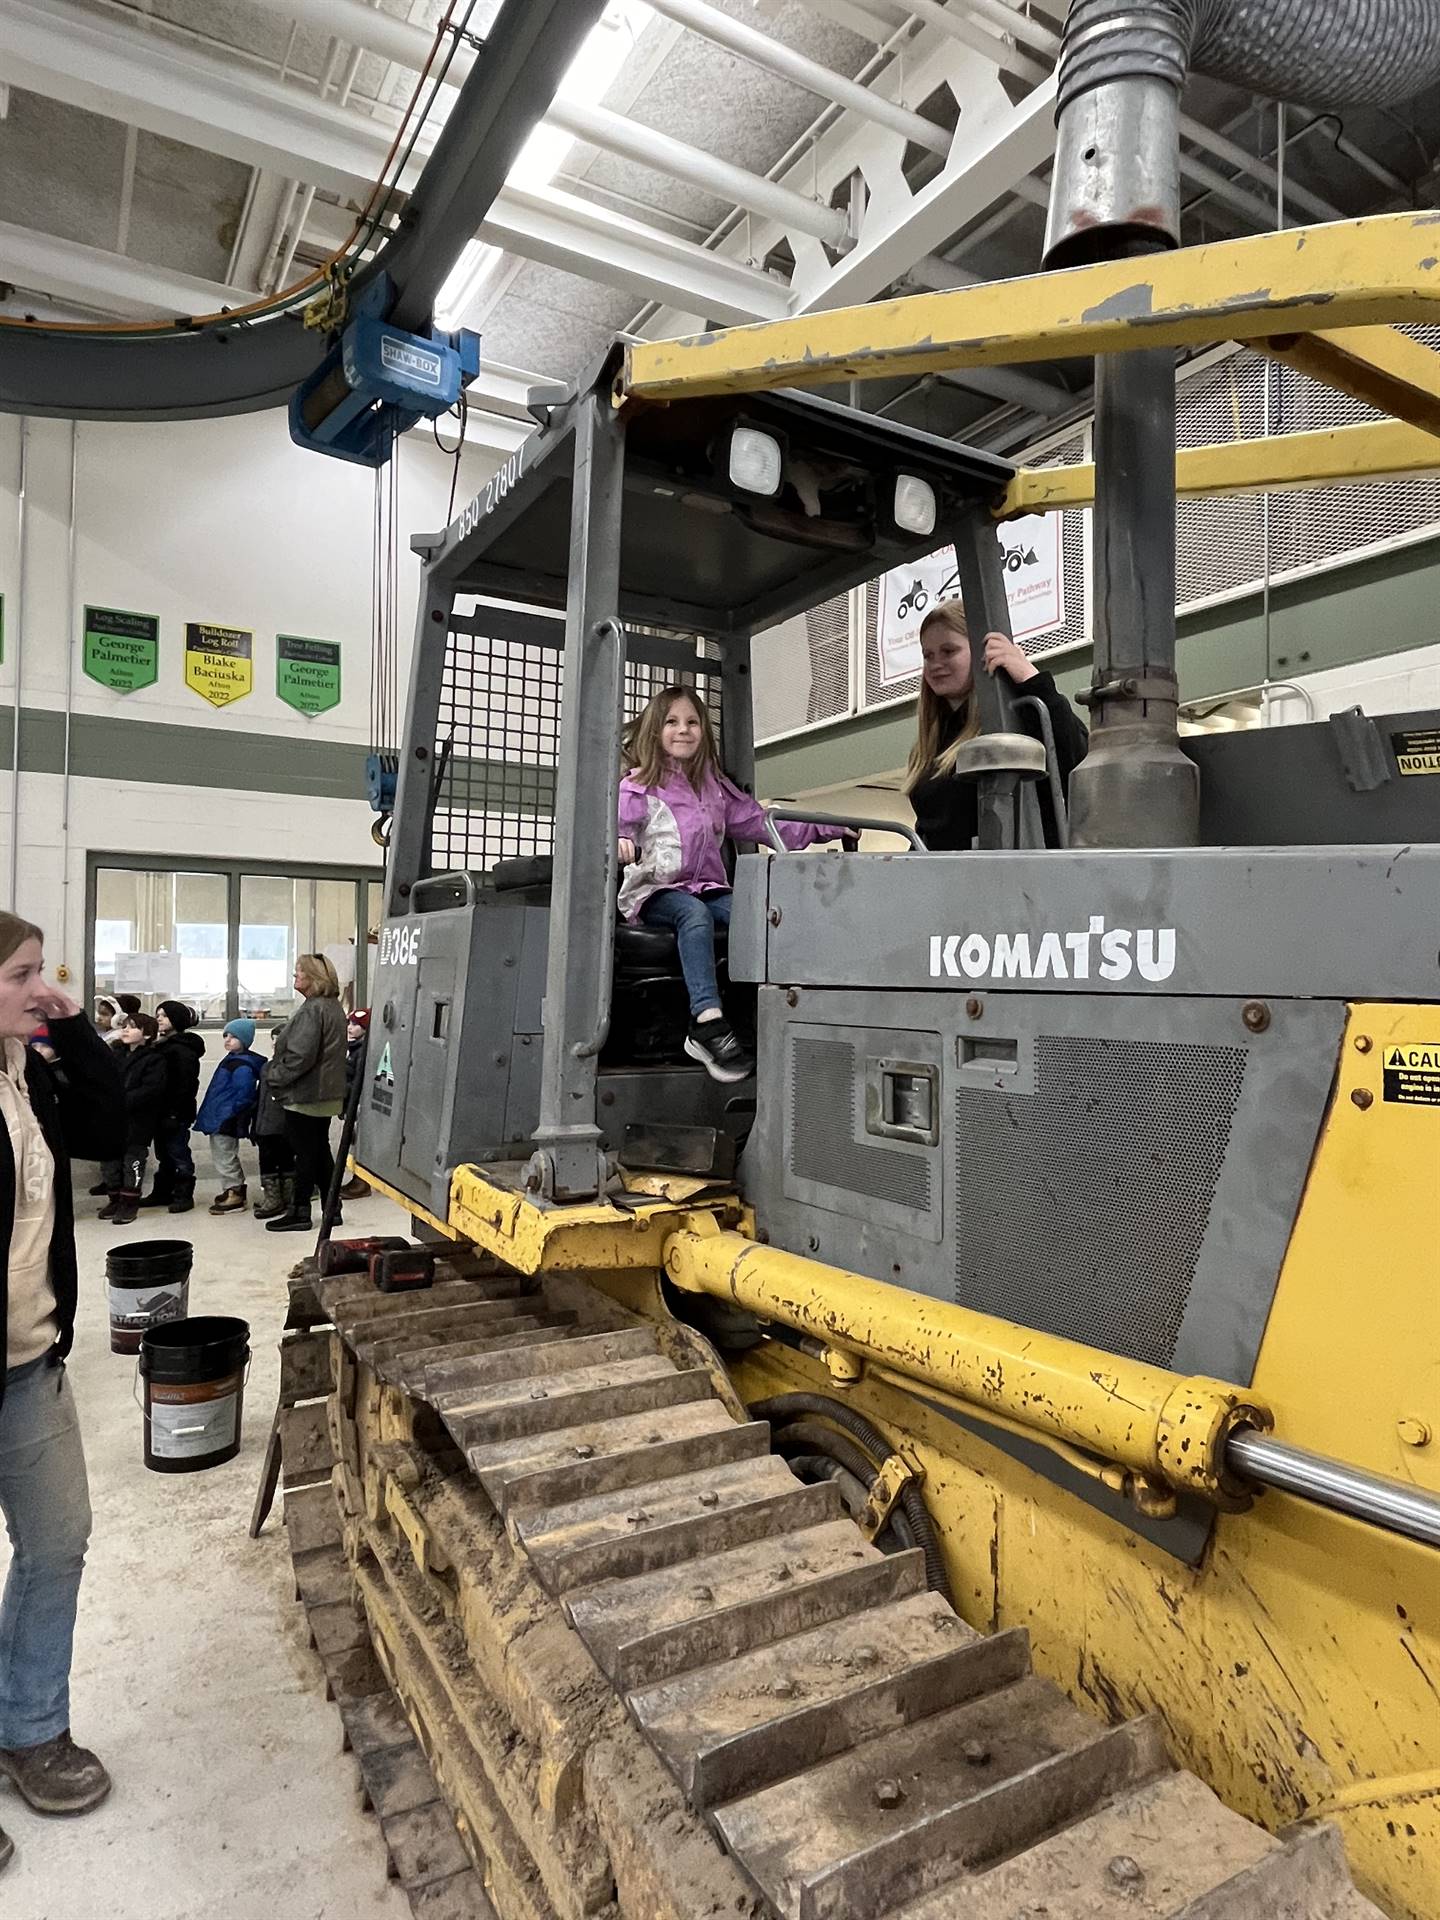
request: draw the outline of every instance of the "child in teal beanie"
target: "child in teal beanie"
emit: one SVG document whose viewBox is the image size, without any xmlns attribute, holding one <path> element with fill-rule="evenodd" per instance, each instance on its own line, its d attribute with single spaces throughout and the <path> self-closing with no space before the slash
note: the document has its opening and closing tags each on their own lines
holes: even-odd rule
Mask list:
<svg viewBox="0 0 1440 1920">
<path fill-rule="evenodd" d="M 242 1017 L 228 1022 L 223 1031 L 224 1056 L 213 1074 L 195 1121 L 195 1130 L 210 1137 L 212 1158 L 223 1188 L 208 1210 L 215 1215 L 244 1210 L 248 1199 L 239 1150 L 239 1139 L 246 1137 L 257 1102 L 263 1059 L 252 1051 L 256 1028 L 253 1020 Z"/>
</svg>

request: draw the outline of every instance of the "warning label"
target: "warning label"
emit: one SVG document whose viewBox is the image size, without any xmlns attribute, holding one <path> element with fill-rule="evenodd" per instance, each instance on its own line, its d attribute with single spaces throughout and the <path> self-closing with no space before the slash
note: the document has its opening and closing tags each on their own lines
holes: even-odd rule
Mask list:
<svg viewBox="0 0 1440 1920">
<path fill-rule="evenodd" d="M 1440 775 L 1440 728 L 1397 731 L 1391 736 L 1399 773 L 1405 775 Z"/>
<path fill-rule="evenodd" d="M 1385 1048 L 1383 1064 L 1383 1099 L 1387 1102 L 1440 1107 L 1440 1041 L 1432 1043 L 1391 1044 Z"/>
</svg>

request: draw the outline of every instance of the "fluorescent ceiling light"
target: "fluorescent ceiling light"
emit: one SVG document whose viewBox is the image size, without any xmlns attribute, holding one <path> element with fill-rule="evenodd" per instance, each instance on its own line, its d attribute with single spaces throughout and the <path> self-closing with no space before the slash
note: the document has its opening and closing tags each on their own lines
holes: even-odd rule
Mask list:
<svg viewBox="0 0 1440 1920">
<path fill-rule="evenodd" d="M 591 30 L 561 83 L 558 95 L 585 104 L 598 103 L 622 71 L 652 13 L 644 0 L 611 0 L 599 22 Z M 473 240 L 467 242 L 436 298 L 434 313 L 436 326 L 454 332 L 497 277 L 505 257 L 501 249 Z M 550 184 L 577 143 L 576 137 L 542 121 L 527 140 L 507 178 L 507 186 L 532 189 Z"/>
</svg>

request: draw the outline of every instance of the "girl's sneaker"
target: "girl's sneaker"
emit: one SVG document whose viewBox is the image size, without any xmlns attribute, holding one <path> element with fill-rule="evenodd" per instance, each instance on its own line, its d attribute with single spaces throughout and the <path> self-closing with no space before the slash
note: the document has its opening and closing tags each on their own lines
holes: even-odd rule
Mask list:
<svg viewBox="0 0 1440 1920">
<path fill-rule="evenodd" d="M 755 1061 L 736 1036 L 728 1021 L 723 1016 L 717 1019 L 691 1022 L 684 1045 L 686 1055 L 704 1065 L 711 1077 L 726 1083 L 735 1083 L 751 1077 L 755 1069 Z"/>
</svg>

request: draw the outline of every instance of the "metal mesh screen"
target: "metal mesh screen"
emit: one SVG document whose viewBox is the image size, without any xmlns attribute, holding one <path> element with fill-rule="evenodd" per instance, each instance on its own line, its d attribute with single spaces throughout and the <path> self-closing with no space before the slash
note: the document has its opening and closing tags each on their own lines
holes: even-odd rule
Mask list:
<svg viewBox="0 0 1440 1920">
<path fill-rule="evenodd" d="M 932 1207 L 929 1159 L 921 1152 L 860 1142 L 855 1139 L 856 1066 L 854 1048 L 846 1042 L 794 1037 L 791 1056 L 791 1172 L 802 1178 L 925 1213 Z"/>
<path fill-rule="evenodd" d="M 1035 1092 L 1026 1096 L 963 1088 L 956 1095 L 955 1298 L 958 1303 L 1156 1365 L 1171 1365 L 1246 1071 L 1245 1048 L 1137 1040 L 1041 1036 L 1037 1038 Z"/>
<path fill-rule="evenodd" d="M 445 758 L 431 826 L 431 861 L 435 871 L 488 871 L 498 860 L 551 851 L 555 772 L 558 759 L 563 660 L 558 648 L 453 631 L 449 632 L 435 743 L 437 765 Z"/>
<path fill-rule="evenodd" d="M 452 629 L 449 633 L 435 739 L 436 767 L 443 765 L 432 818 L 430 856 L 434 872 L 486 872 L 499 860 L 552 851 L 555 780 L 559 752 L 564 666 L 560 647 L 505 640 Z M 723 752 L 720 673 L 704 671 L 698 664 L 693 670 L 627 659 L 624 669 L 624 718 L 636 719 L 654 694 L 673 682 L 696 687 L 704 700 Z"/>
<path fill-rule="evenodd" d="M 851 710 L 850 667 L 850 594 L 835 597 L 755 636 L 752 644 L 755 730 L 758 739 L 772 738 L 814 724 L 846 716 Z"/>
<path fill-rule="evenodd" d="M 1178 444 L 1187 447 L 1334 428 L 1384 418 L 1378 411 L 1280 364 L 1269 368 L 1270 408 L 1267 430 L 1265 398 L 1267 363 L 1252 353 L 1235 353 L 1183 379 L 1178 394 Z M 1440 479 L 1431 475 L 1270 495 L 1272 578 L 1303 571 L 1440 525 Z M 1179 501 L 1177 508 L 1177 606 L 1185 606 L 1254 585 L 1263 575 L 1263 495 Z M 1432 349 L 1440 349 L 1440 326 L 1401 328 Z"/>
</svg>

